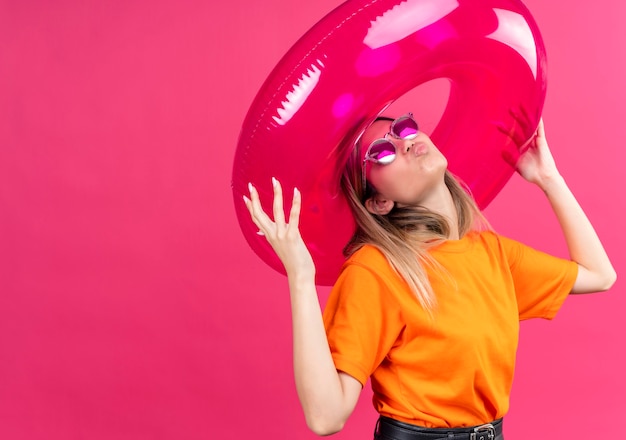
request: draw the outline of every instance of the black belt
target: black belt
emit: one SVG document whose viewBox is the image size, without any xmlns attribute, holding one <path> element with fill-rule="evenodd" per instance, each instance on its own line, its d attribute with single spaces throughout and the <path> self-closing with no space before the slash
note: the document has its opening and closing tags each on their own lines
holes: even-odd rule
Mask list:
<svg viewBox="0 0 626 440">
<path fill-rule="evenodd" d="M 375 439 L 386 440 L 434 440 L 438 439 L 461 440 L 494 440 L 502 435 L 502 418 L 491 423 L 474 427 L 464 428 L 425 428 L 401 422 L 382 416 L 378 420 Z"/>
</svg>

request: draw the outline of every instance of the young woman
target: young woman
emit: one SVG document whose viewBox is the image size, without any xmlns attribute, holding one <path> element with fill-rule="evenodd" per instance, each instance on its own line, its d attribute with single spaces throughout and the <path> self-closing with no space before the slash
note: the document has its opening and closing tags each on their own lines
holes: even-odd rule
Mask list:
<svg viewBox="0 0 626 440">
<path fill-rule="evenodd" d="M 508 409 L 520 320 L 537 317 L 552 319 L 568 294 L 602 291 L 611 288 L 617 277 L 594 229 L 558 171 L 547 144 L 542 122 L 517 164 L 517 171 L 546 194 L 566 238 L 571 260 L 556 258 L 501 236 L 490 230 L 470 196 L 447 170 L 447 159 L 418 127 L 411 114 L 395 119 L 379 118 L 365 130 L 343 172 L 342 187 L 356 220 L 357 230 L 345 250 L 348 257 L 322 315 L 314 282 L 315 266 L 298 230 L 301 199 L 296 188 L 288 220 L 284 216 L 281 184 L 274 179 L 273 221 L 262 209 L 256 189 L 250 184 L 250 198 L 244 198 L 252 218 L 286 267 L 293 313 L 294 367 L 297 390 L 310 429 L 323 436 L 340 430 L 353 410 L 363 385 L 371 378 L 375 405 L 380 415 L 374 438 L 391 440 L 450 439 L 502 439 L 502 418 Z"/>
</svg>

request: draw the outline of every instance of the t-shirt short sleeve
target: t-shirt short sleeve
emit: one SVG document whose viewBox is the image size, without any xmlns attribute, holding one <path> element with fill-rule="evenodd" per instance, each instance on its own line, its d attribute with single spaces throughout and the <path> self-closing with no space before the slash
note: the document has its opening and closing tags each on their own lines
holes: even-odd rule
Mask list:
<svg viewBox="0 0 626 440">
<path fill-rule="evenodd" d="M 535 318 L 553 319 L 560 307 L 571 291 L 578 273 L 578 267 L 577 263 L 550 255 L 532 248 L 516 241 L 500 236 L 500 240 L 507 256 L 515 288 L 519 311 L 520 320 Z"/>
<path fill-rule="evenodd" d="M 331 351 L 337 370 L 347 373 L 364 385 L 372 373 L 383 360 L 396 340 L 403 327 L 400 317 L 400 310 L 390 291 L 390 287 L 370 269 L 357 263 L 350 263 L 345 265 L 331 292 L 324 311 L 324 322 Z"/>
</svg>

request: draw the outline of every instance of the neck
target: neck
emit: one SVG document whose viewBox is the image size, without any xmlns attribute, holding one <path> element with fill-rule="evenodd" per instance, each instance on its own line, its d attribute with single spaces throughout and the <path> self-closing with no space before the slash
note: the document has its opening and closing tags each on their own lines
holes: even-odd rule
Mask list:
<svg viewBox="0 0 626 440">
<path fill-rule="evenodd" d="M 450 228 L 450 233 L 447 239 L 454 240 L 459 240 L 458 218 L 458 214 L 452 195 L 446 184 L 443 183 L 437 186 L 430 197 L 421 204 L 430 210 L 439 214 L 446 219 Z"/>
</svg>

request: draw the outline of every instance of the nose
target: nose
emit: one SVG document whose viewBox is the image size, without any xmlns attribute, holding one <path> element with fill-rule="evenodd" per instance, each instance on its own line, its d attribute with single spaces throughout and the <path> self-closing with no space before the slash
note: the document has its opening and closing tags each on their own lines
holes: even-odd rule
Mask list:
<svg viewBox="0 0 626 440">
<path fill-rule="evenodd" d="M 408 139 L 404 140 L 398 140 L 401 142 L 400 149 L 403 153 L 403 154 L 407 154 L 410 153 L 412 148 L 414 147 L 415 143 L 414 139 Z"/>
</svg>

